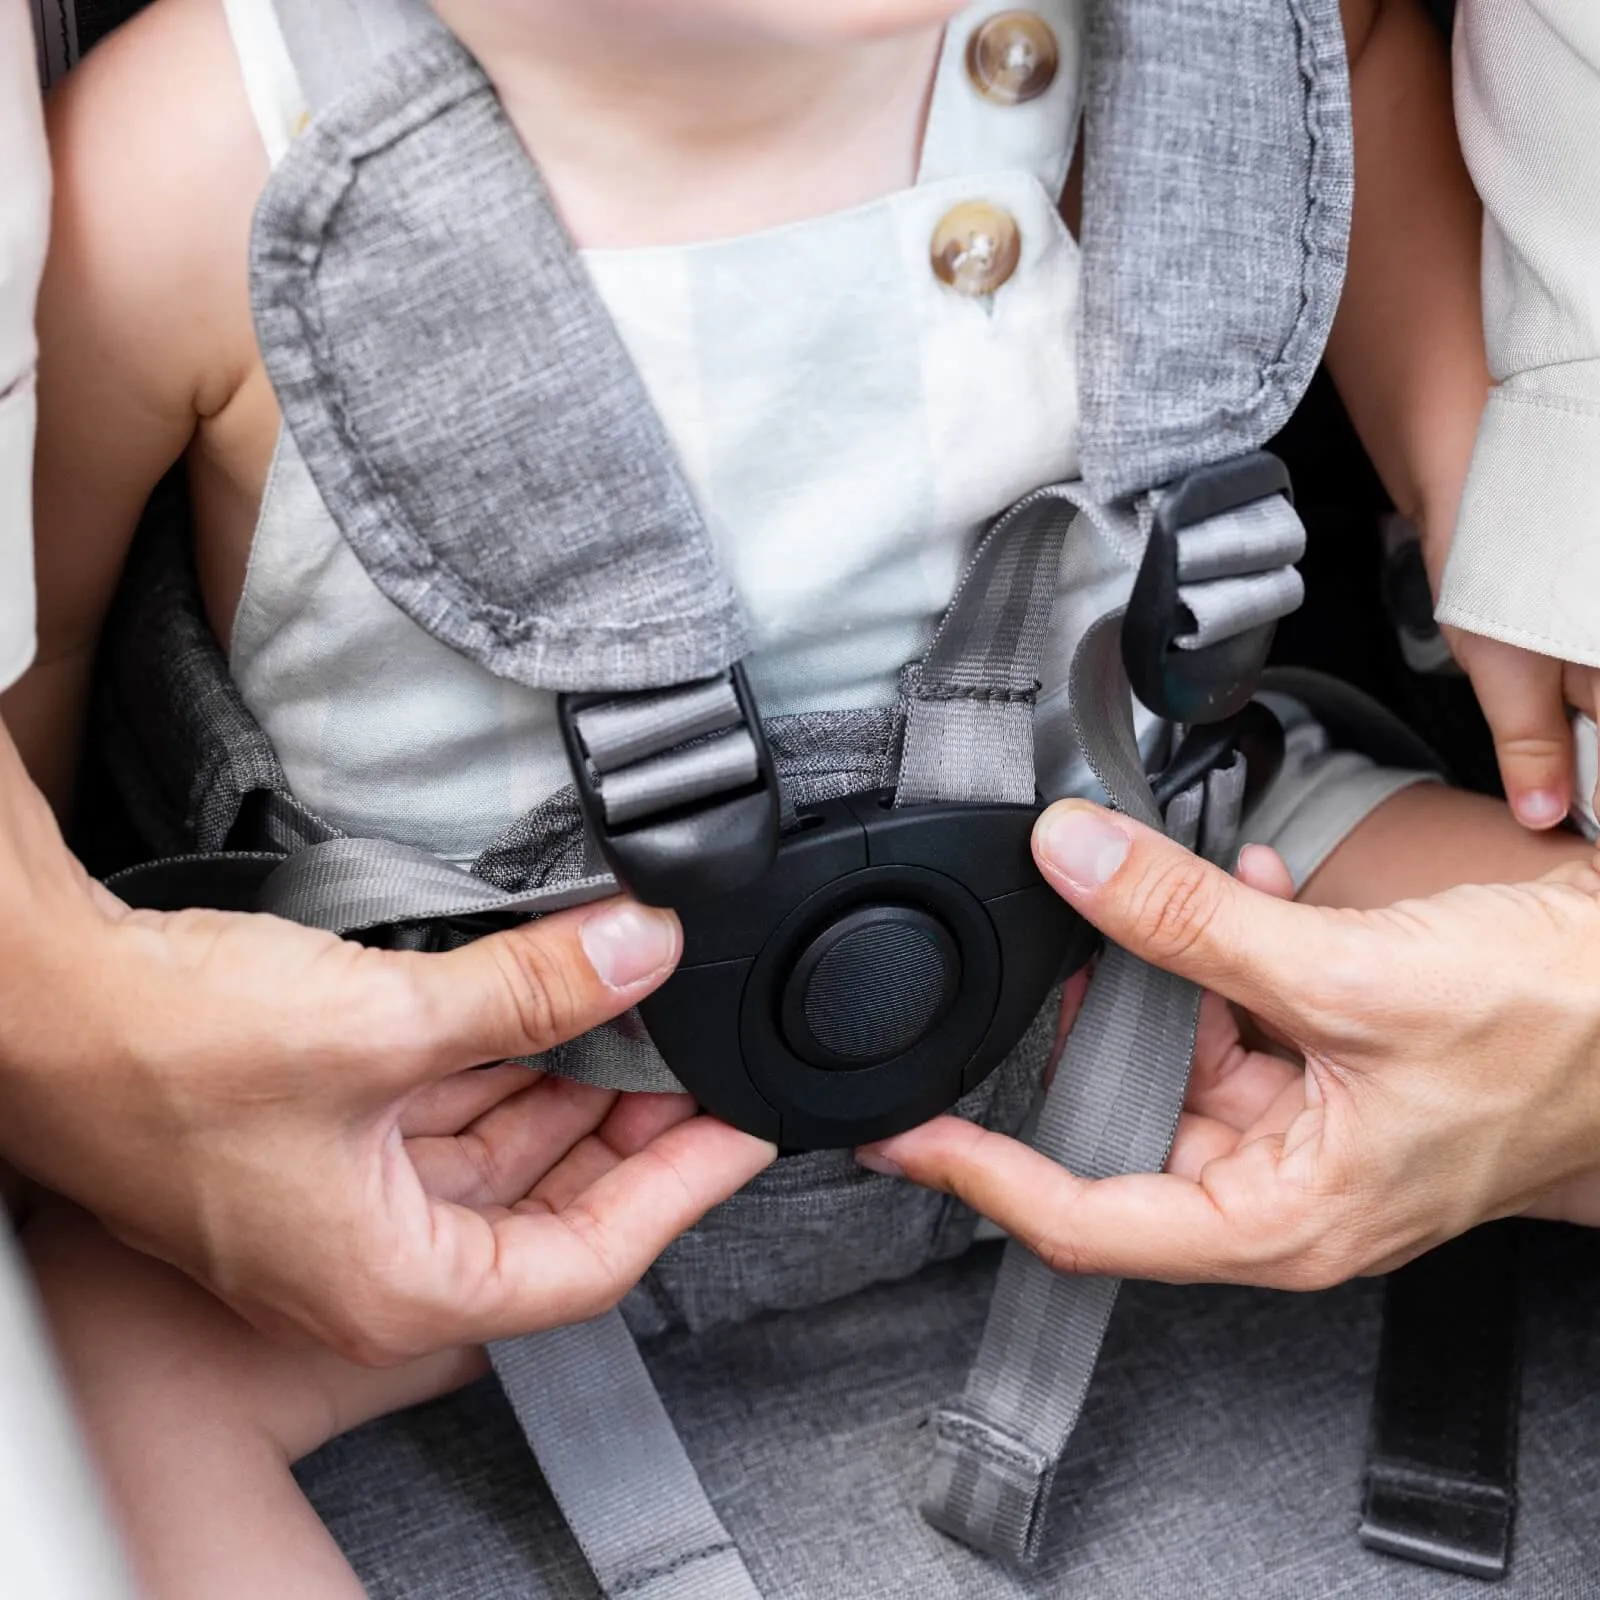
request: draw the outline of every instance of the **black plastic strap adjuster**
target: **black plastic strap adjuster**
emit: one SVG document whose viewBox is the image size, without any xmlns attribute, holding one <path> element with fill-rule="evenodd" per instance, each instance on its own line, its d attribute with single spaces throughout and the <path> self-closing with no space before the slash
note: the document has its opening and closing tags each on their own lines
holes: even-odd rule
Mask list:
<svg viewBox="0 0 1600 1600">
<path fill-rule="evenodd" d="M 1220 722 L 1238 713 L 1254 694 L 1270 648 L 1275 625 L 1267 624 L 1199 649 L 1180 649 L 1176 641 L 1194 630 L 1194 620 L 1180 596 L 1179 537 L 1182 531 L 1271 496 L 1281 495 L 1292 502 L 1292 487 L 1286 466 L 1270 453 L 1259 452 L 1195 471 L 1159 493 L 1154 499 L 1154 522 L 1123 624 L 1122 647 L 1125 670 L 1138 700 L 1158 715 L 1185 726 Z"/>
<path fill-rule="evenodd" d="M 645 904 L 672 906 L 746 886 L 770 869 L 779 844 L 780 790 L 757 709 L 742 668 L 737 664 L 718 677 L 673 689 L 623 694 L 562 695 L 558 702 L 558 717 L 584 818 L 606 861 L 622 885 Z"/>
</svg>

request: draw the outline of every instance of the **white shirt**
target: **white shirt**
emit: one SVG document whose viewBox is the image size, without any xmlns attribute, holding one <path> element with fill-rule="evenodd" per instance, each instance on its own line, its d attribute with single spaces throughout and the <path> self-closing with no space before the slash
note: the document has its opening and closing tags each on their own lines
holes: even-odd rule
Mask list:
<svg viewBox="0 0 1600 1600">
<path fill-rule="evenodd" d="M 1463 148 L 1486 209 L 1484 240 L 1484 301 L 1490 368 L 1498 384 L 1484 416 L 1439 609 L 1441 621 L 1565 660 L 1600 666 L 1600 0 L 1461 0 L 1456 33 L 1456 105 Z"/>
<path fill-rule="evenodd" d="M 49 171 L 36 76 L 36 57 L 28 10 L 22 0 L 0 0 L 0 691 L 14 683 L 31 661 L 35 646 L 35 605 L 32 554 L 31 484 L 36 413 L 34 378 L 37 350 L 34 332 L 35 303 L 43 264 L 49 212 Z"/>
</svg>

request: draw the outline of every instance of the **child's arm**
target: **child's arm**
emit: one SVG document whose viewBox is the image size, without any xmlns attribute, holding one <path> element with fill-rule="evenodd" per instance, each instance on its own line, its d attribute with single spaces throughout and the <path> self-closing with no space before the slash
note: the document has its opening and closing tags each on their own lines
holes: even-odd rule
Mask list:
<svg viewBox="0 0 1600 1600">
<path fill-rule="evenodd" d="M 1345 0 L 1355 128 L 1357 179 L 1348 281 L 1326 358 L 1357 430 L 1397 507 L 1418 525 L 1435 593 L 1439 591 L 1489 383 L 1482 327 L 1480 276 L 1481 210 L 1456 139 L 1447 58 L 1442 42 L 1414 0 Z M 1451 632 L 1450 643 L 1470 676 L 1495 737 L 1503 780 L 1518 819 L 1531 828 L 1551 827 L 1565 816 L 1571 792 L 1571 747 L 1563 703 L 1593 713 L 1600 705 L 1600 672 L 1539 656 L 1493 639 Z"/>
<path fill-rule="evenodd" d="M 198 424 L 222 427 L 253 350 L 244 268 L 250 213 L 265 161 L 243 103 L 222 14 L 215 0 L 160 0 L 93 54 L 56 94 L 48 113 L 56 189 L 50 252 L 40 301 L 39 430 L 35 485 L 40 643 L 35 667 L 4 700 L 4 718 L 36 780 L 59 810 L 70 789 L 91 662 L 97 637 L 142 506 L 159 478 L 185 450 Z"/>
<path fill-rule="evenodd" d="M 1354 120 L 1356 169 L 1355 201 L 1347 283 L 1327 351 L 1328 366 L 1358 432 L 1396 507 L 1422 529 L 1430 553 L 1447 548 L 1489 382 L 1483 343 L 1479 280 L 1480 209 L 1456 141 L 1445 46 L 1415 0 L 1344 0 Z"/>
<path fill-rule="evenodd" d="M 1600 635 L 1594 598 L 1600 591 L 1600 543 L 1595 505 L 1600 486 L 1600 272 L 1600 9 L 1590 0 L 1462 0 L 1456 27 L 1456 105 L 1463 150 L 1485 205 L 1484 297 L 1491 372 L 1498 383 L 1480 426 L 1473 466 L 1446 573 L 1435 573 L 1441 623 L 1455 625 L 1451 643 L 1478 690 L 1495 733 L 1508 789 L 1547 794 L 1546 821 L 1558 814 L 1568 795 L 1570 751 L 1562 699 L 1592 717 L 1600 712 Z M 1586 785 L 1579 790 L 1579 807 L 1594 794 Z"/>
</svg>

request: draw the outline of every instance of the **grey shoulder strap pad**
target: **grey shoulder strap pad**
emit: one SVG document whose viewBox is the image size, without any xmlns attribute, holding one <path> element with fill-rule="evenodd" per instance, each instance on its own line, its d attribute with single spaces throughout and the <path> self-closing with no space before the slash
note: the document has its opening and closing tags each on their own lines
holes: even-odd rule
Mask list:
<svg viewBox="0 0 1600 1600">
<path fill-rule="evenodd" d="M 414 0 L 277 1 L 296 66 L 316 84 L 319 54 L 340 60 L 351 87 L 325 104 L 279 165 L 258 209 L 252 247 L 253 301 L 260 347 L 288 426 L 331 513 L 377 585 L 427 631 L 500 676 L 557 690 L 652 688 L 714 675 L 746 651 L 738 605 L 651 401 L 495 92 L 467 51 Z"/>
<path fill-rule="evenodd" d="M 1080 461 L 1092 498 L 1107 504 L 1159 487 L 1196 468 L 1257 450 L 1284 424 L 1315 372 L 1339 300 L 1354 190 L 1348 83 L 1339 0 L 1088 0 Z"/>
</svg>

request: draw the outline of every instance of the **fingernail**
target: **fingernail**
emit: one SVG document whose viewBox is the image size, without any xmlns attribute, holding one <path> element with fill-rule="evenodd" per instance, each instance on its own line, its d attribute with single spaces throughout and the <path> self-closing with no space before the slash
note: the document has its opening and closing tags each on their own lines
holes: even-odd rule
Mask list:
<svg viewBox="0 0 1600 1600">
<path fill-rule="evenodd" d="M 893 1178 L 901 1178 L 905 1176 L 903 1168 L 878 1151 L 866 1148 L 855 1151 L 855 1160 L 863 1167 L 877 1174 Z"/>
<path fill-rule="evenodd" d="M 678 949 L 678 926 L 671 914 L 628 903 L 601 910 L 582 923 L 580 941 L 595 971 L 605 985 L 614 990 L 626 990 L 661 972 L 674 960 Z"/>
<path fill-rule="evenodd" d="M 1127 858 L 1131 845 L 1129 838 L 1096 810 L 1080 806 L 1068 806 L 1048 811 L 1037 826 L 1036 843 L 1039 854 L 1077 888 L 1090 889 L 1105 885 L 1119 869 Z"/>
<path fill-rule="evenodd" d="M 1564 818 L 1567 812 L 1567 806 L 1562 796 L 1552 790 L 1536 790 L 1519 795 L 1513 806 L 1518 819 L 1527 826 L 1538 828 L 1553 826 Z"/>
</svg>

